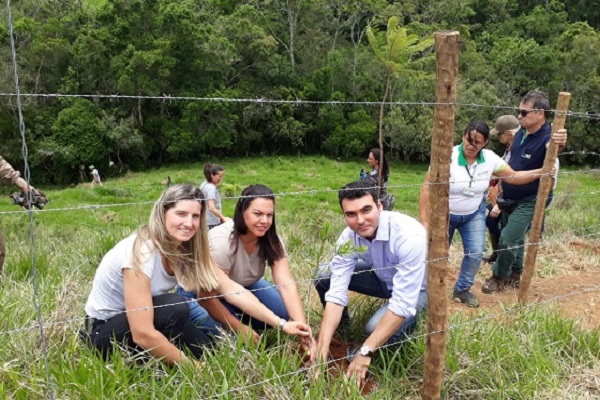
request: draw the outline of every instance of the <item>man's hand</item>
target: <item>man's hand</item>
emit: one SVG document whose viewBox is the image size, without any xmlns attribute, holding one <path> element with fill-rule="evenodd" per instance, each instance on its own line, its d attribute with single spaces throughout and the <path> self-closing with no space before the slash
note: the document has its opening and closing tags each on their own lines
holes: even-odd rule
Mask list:
<svg viewBox="0 0 600 400">
<path fill-rule="evenodd" d="M 552 139 L 554 143 L 561 147 L 566 145 L 567 139 L 567 130 L 565 129 L 561 129 L 557 131 L 552 133 Z"/>
<path fill-rule="evenodd" d="M 356 354 L 351 362 L 345 375 L 349 379 L 355 379 L 358 387 L 362 387 L 366 381 L 366 374 L 371 363 L 371 357 Z"/>
<path fill-rule="evenodd" d="M 310 336 L 305 336 L 301 337 L 300 342 L 301 340 L 301 347 L 304 352 L 304 356 L 308 356 L 308 363 L 313 363 L 316 358 L 316 342 L 313 337 L 311 332 Z"/>
</svg>

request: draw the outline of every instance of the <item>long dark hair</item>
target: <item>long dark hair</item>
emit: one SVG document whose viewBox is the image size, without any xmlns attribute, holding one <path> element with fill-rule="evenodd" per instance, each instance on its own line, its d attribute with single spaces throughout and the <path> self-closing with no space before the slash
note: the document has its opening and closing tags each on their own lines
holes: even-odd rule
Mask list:
<svg viewBox="0 0 600 400">
<path fill-rule="evenodd" d="M 203 172 L 203 173 L 207 182 L 212 183 L 211 177 L 219 172 L 224 170 L 222 166 L 218 164 L 215 164 L 208 162 L 204 165 Z"/>
<path fill-rule="evenodd" d="M 373 154 L 374 159 L 377 161 L 378 165 L 378 170 L 380 169 L 381 170 L 382 178 L 383 182 L 387 182 L 389 177 L 389 168 L 385 154 L 384 155 L 383 160 L 381 160 L 381 153 L 379 148 L 372 148 L 369 152 Z"/>
<path fill-rule="evenodd" d="M 275 205 L 275 197 L 271 189 L 264 185 L 256 184 L 247 187 L 243 190 L 235 208 L 233 219 L 234 223 L 234 229 L 232 233 L 232 239 L 236 244 L 235 252 L 238 252 L 239 237 L 248 233 L 248 229 L 244 219 L 243 213 L 247 210 L 252 202 L 258 197 L 272 200 Z M 266 259 L 269 266 L 273 266 L 274 262 L 284 257 L 285 253 L 283 245 L 276 231 L 276 219 L 274 214 L 272 219 L 272 223 L 265 235 L 259 238 L 259 257 Z"/>
</svg>

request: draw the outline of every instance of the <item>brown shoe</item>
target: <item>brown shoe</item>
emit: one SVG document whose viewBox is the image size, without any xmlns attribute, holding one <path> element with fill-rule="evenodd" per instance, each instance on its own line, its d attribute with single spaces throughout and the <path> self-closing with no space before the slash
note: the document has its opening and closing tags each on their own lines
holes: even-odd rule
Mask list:
<svg viewBox="0 0 600 400">
<path fill-rule="evenodd" d="M 521 274 L 513 271 L 510 276 L 506 281 L 506 285 L 515 288 L 520 288 Z"/>
<path fill-rule="evenodd" d="M 507 281 L 496 276 L 491 276 L 485 283 L 482 287 L 482 292 L 487 294 L 504 291 Z"/>
</svg>

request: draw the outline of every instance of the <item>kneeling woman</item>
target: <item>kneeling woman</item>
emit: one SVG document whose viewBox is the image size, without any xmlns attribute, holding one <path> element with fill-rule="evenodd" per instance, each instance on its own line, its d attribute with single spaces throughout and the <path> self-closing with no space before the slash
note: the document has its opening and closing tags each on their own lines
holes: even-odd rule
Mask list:
<svg viewBox="0 0 600 400">
<path fill-rule="evenodd" d="M 283 243 L 276 231 L 275 216 L 275 198 L 273 192 L 265 185 L 252 185 L 244 189 L 236 205 L 233 219 L 209 231 L 211 258 L 228 274 L 229 279 L 238 283 L 248 290 L 249 295 L 255 298 L 284 320 L 298 321 L 304 325 L 306 321 L 300 296 L 289 266 Z M 240 320 L 242 312 L 241 307 L 232 303 L 227 297 L 223 302 L 211 297 L 210 299 L 200 300 L 201 306 L 196 303 L 190 303 L 190 317 L 194 323 L 209 331 L 215 329 L 219 323 L 224 327 L 240 333 L 252 332 L 255 340 L 259 337 L 254 331 L 267 328 L 263 322 L 252 319 L 250 323 L 251 328 L 243 324 Z M 302 344 L 304 350 L 314 354 L 311 349 L 315 342 L 311 336 L 303 337 Z M 274 285 L 264 279 L 266 265 L 271 266 Z M 197 294 L 178 289 L 182 295 L 195 298 Z M 210 293 L 198 293 L 200 299 Z"/>
<path fill-rule="evenodd" d="M 209 254 L 205 216 L 206 209 L 202 192 L 191 185 L 176 185 L 168 188 L 154 205 L 147 225 L 142 226 L 131 236 L 121 241 L 105 255 L 97 270 L 85 309 L 91 323 L 90 343 L 107 358 L 115 343 L 137 351 L 142 351 L 171 365 L 187 359 L 182 350 L 186 349 L 196 358 L 201 357 L 203 348 L 212 341 L 189 320 L 189 306 L 180 295 L 169 293 L 178 283 L 189 290 L 212 291 L 227 293 L 243 291 L 242 287 L 229 280 L 223 272 L 212 264 Z M 273 326 L 282 326 L 286 333 L 297 335 L 309 335 L 308 325 L 293 322 L 281 324 L 277 316 L 248 294 L 241 294 L 227 297 L 234 304 L 250 308 L 247 312 L 256 318 L 266 321 Z"/>
</svg>

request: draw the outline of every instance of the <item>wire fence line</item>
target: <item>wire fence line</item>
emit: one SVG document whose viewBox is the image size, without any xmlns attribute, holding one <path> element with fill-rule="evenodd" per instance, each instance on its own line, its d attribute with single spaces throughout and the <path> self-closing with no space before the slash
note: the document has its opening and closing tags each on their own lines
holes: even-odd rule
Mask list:
<svg viewBox="0 0 600 400">
<path fill-rule="evenodd" d="M 30 209 L 9 211 L 0 211 L 0 215 L 26 214 L 56 212 L 84 210 L 96 210 L 104 208 L 125 207 L 147 205 L 154 205 L 157 201 L 146 200 L 146 201 L 103 204 L 87 204 L 76 206 L 72 206 L 53 208 L 47 206 L 42 209 L 34 209 L 32 206 Z M 418 188 L 425 186 L 431 186 L 488 181 L 490 179 L 477 178 L 466 180 L 456 180 L 441 182 L 428 182 L 409 184 L 388 185 L 384 186 L 386 190 L 393 189 Z M 305 190 L 292 191 L 286 192 L 282 191 L 274 193 L 274 196 L 279 198 L 312 195 L 325 194 L 329 194 L 333 193 L 337 195 L 342 189 L 307 189 Z M 598 168 L 573 171 L 562 171 L 558 175 L 594 173 L 600 171 Z M 255 198 L 261 196 L 251 195 L 243 196 L 222 196 L 220 200 L 237 200 L 245 198 Z M 515 177 L 514 175 L 503 177 L 494 178 L 500 181 Z M 380 190 L 380 186 L 375 185 L 366 189 Z M 577 193 L 562 194 L 558 196 L 577 196 Z M 545 174 L 533 173 L 529 176 L 542 176 L 551 174 Z M 597 192 L 588 192 L 593 196 Z M 198 200 L 204 202 L 208 200 Z"/>
<path fill-rule="evenodd" d="M 508 110 L 516 114 L 518 107 L 512 106 L 471 103 L 455 102 L 398 101 L 341 101 L 307 100 L 299 98 L 291 99 L 276 99 L 257 96 L 250 98 L 211 97 L 195 96 L 181 96 L 169 94 L 163 94 L 158 96 L 142 95 L 112 94 L 86 94 L 52 93 L 21 93 L 20 97 L 38 98 L 75 98 L 119 100 L 156 100 L 164 102 L 187 101 L 235 103 L 250 103 L 262 105 L 277 104 L 275 105 L 290 104 L 299 106 L 306 105 L 329 105 L 333 106 L 350 105 L 361 105 L 370 107 L 383 105 L 392 106 L 409 106 L 413 107 L 418 106 L 426 107 L 447 106 L 475 108 L 483 108 L 501 110 Z M 575 118 L 582 118 L 592 120 L 600 120 L 600 114 L 587 112 L 571 111 L 564 112 L 553 109 L 544 110 L 550 114 L 559 115 L 564 115 Z M 0 97 L 14 97 L 18 94 L 7 92 L 0 92 Z"/>
<path fill-rule="evenodd" d="M 244 293 L 251 293 L 274 288 L 278 288 L 295 285 L 298 286 L 306 284 L 308 288 L 312 288 L 321 278 L 317 277 L 299 279 L 291 282 L 280 284 L 276 284 L 266 287 L 254 289 L 244 289 L 229 293 L 205 296 L 165 305 L 155 306 L 147 306 L 133 309 L 125 310 L 115 314 L 116 315 L 145 311 L 152 309 L 164 308 L 184 304 L 188 304 L 199 300 L 220 299 L 226 299 L 226 297 L 237 295 Z M 550 239 L 543 239 L 538 242 L 526 243 L 522 245 L 509 246 L 505 250 L 511 250 L 524 249 L 531 246 L 535 246 L 546 245 L 554 243 L 564 243 L 564 236 L 557 236 Z M 87 317 L 77 317 L 70 319 L 44 322 L 44 328 L 48 328 L 54 326 L 72 324 L 76 323 L 83 324 Z M 484 253 L 460 253 L 425 261 L 426 264 L 441 261 L 448 261 L 470 255 L 483 255 Z M 1 331 L 0 336 L 14 334 L 39 329 L 39 324 L 37 323 L 30 326 Z M 600 237 L 600 231 L 596 232 L 588 233 L 578 236 L 578 238 L 596 238 Z M 588 231 L 592 229 L 600 229 L 600 223 L 589 227 L 576 229 L 569 232 Z M 375 268 L 352 272 L 352 275 L 358 275 L 367 273 L 376 272 Z M 380 268 L 376 270 L 395 269 L 402 265 L 402 263 L 397 265 Z"/>
<path fill-rule="evenodd" d="M 536 307 L 545 306 L 556 301 L 582 294 L 600 291 L 600 285 L 594 285 L 583 289 L 579 289 L 541 301 L 525 304 L 505 309 L 497 313 L 493 313 L 448 326 L 444 329 L 430 332 L 419 335 L 415 335 L 396 342 L 380 346 L 377 350 L 390 349 L 399 345 L 412 342 L 442 333 L 450 332 L 456 329 L 494 319 L 504 315 L 514 314 L 527 309 Z M 278 380 L 284 377 L 302 374 L 306 372 L 310 373 L 312 370 L 319 369 L 340 363 L 342 361 L 349 360 L 353 355 L 346 356 L 332 359 L 322 362 L 315 362 L 308 366 L 299 368 L 297 371 L 292 371 L 284 374 L 280 374 L 264 380 L 243 386 L 234 387 L 218 394 L 205 398 L 211 399 L 220 397 L 232 393 L 255 387 L 264 385 L 274 380 Z"/>
</svg>

